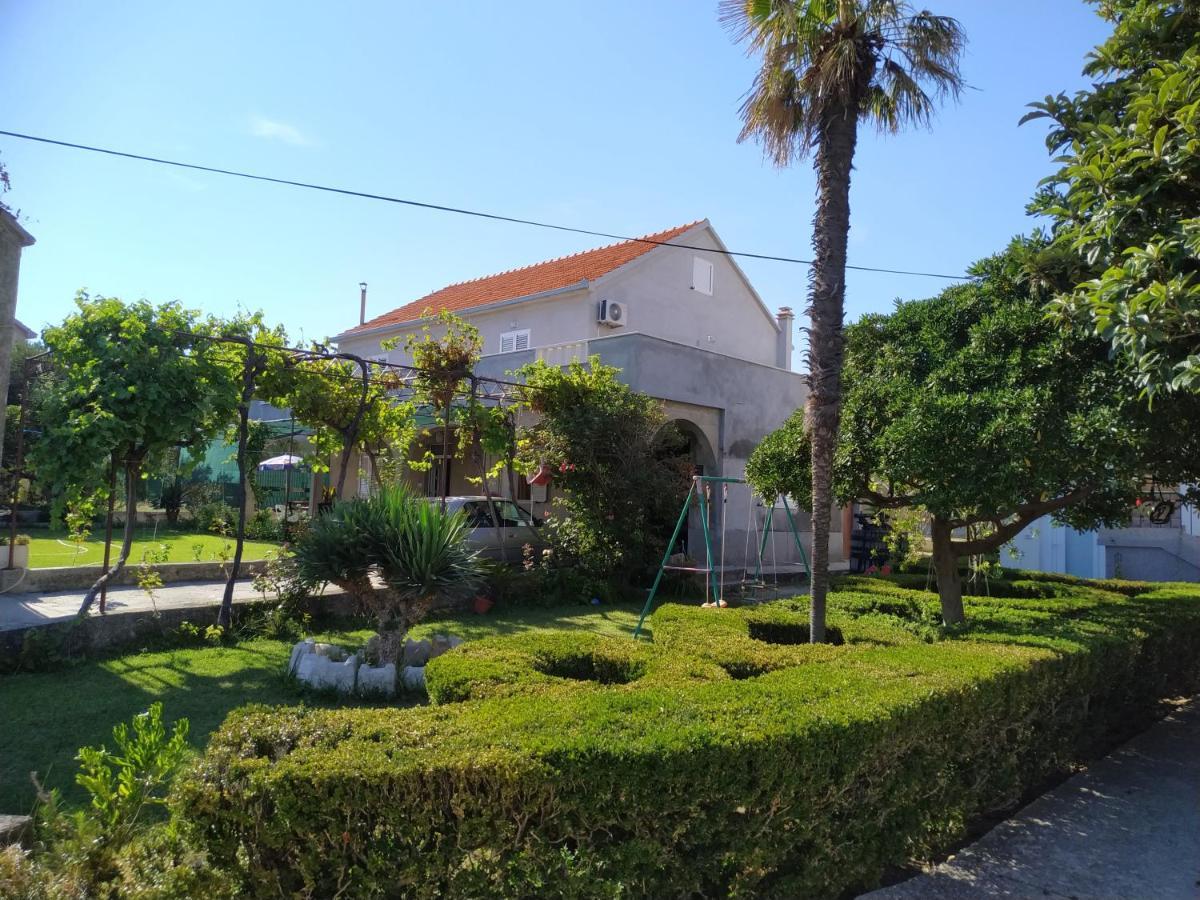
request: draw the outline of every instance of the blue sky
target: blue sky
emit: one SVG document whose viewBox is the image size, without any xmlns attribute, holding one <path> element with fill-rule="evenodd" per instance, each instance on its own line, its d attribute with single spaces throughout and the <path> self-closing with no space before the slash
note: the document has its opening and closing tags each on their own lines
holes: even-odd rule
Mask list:
<svg viewBox="0 0 1200 900">
<path fill-rule="evenodd" d="M 814 179 L 807 162 L 782 171 L 765 164 L 756 145 L 736 143 L 738 106 L 756 65 L 728 38 L 708 0 L 411 3 L 211 2 L 205 4 L 0 0 L 0 58 L 5 59 L 5 102 L 0 108 L 0 129 L 626 234 L 643 234 L 707 216 L 731 249 L 801 257 L 809 255 Z M 18 316 L 38 329 L 69 314 L 75 290 L 183 303 L 213 313 L 260 308 L 298 339 L 329 336 L 357 322 L 359 280 L 369 281 L 369 314 L 378 314 L 447 284 L 602 244 L 594 239 L 135 163 L 0 137 L 0 155 L 13 177 L 12 202 L 39 241 L 24 257 Z M 860 143 L 852 194 L 851 263 L 955 273 L 1032 226 L 1023 209 L 1037 181 L 1051 170 L 1040 125 L 1016 127 L 1026 102 L 1079 86 L 1083 56 L 1108 29 L 1083 0 L 937 0 L 935 11 L 959 17 L 971 39 L 963 69 L 972 89 L 941 113 L 931 130 L 884 138 L 867 132 Z M 930 296 L 944 281 L 851 272 L 847 291 L 847 318 L 890 307 L 894 298 Z M 750 260 L 742 265 L 770 307 L 803 306 L 807 271 L 801 267 Z"/>
</svg>

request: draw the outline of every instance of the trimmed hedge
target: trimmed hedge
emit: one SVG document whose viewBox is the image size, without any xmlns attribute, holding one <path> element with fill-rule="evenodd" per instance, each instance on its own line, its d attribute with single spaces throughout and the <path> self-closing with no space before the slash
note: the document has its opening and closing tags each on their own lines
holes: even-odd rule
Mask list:
<svg viewBox="0 0 1200 900">
<path fill-rule="evenodd" d="M 877 579 L 859 579 L 831 596 L 830 622 L 840 645 L 806 646 L 806 608 L 799 600 L 739 611 L 665 605 L 652 617 L 653 644 L 578 634 L 530 634 L 467 644 L 430 662 L 426 678 L 436 705 L 418 709 L 326 710 L 247 708 L 231 714 L 193 770 L 177 783 L 172 799 L 175 816 L 250 896 L 440 897 L 829 896 L 875 885 L 887 867 L 926 856 L 959 840 L 971 818 L 1008 807 L 1033 785 L 1093 750 L 1115 728 L 1152 713 L 1157 699 L 1200 684 L 1200 587 L 1177 585 L 1129 596 L 1085 586 L 1055 584 L 1053 596 L 969 599 L 969 630 L 947 637 L 929 623 L 936 596 Z"/>
</svg>

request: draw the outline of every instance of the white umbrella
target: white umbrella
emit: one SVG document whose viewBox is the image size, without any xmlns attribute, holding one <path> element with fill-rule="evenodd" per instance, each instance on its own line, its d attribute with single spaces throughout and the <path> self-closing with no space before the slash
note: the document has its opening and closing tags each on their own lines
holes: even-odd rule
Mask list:
<svg viewBox="0 0 1200 900">
<path fill-rule="evenodd" d="M 261 461 L 257 468 L 260 470 L 283 470 L 294 468 L 302 462 L 302 458 L 291 454 L 284 454 Z"/>
</svg>

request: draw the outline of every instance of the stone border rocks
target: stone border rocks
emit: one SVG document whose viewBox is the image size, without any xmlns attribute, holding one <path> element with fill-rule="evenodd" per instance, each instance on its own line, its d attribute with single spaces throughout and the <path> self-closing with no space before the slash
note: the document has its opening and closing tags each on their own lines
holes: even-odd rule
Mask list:
<svg viewBox="0 0 1200 900">
<path fill-rule="evenodd" d="M 406 640 L 401 655 L 400 666 L 393 663 L 375 667 L 363 662 L 360 653 L 351 653 L 340 646 L 318 642 L 311 638 L 297 643 L 293 648 L 288 663 L 288 676 L 313 689 L 363 697 L 394 697 L 399 690 L 424 693 L 425 689 L 425 666 L 427 662 L 463 643 L 462 637 L 438 634 L 427 640 Z"/>
</svg>

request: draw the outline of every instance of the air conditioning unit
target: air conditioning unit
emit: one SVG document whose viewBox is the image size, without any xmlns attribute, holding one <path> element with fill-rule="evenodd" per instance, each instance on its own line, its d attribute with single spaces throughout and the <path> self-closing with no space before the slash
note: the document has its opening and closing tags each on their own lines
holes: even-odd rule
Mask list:
<svg viewBox="0 0 1200 900">
<path fill-rule="evenodd" d="M 611 327 L 622 327 L 627 324 L 627 307 L 625 303 L 602 299 L 599 303 L 598 316 L 598 323 Z"/>
</svg>

